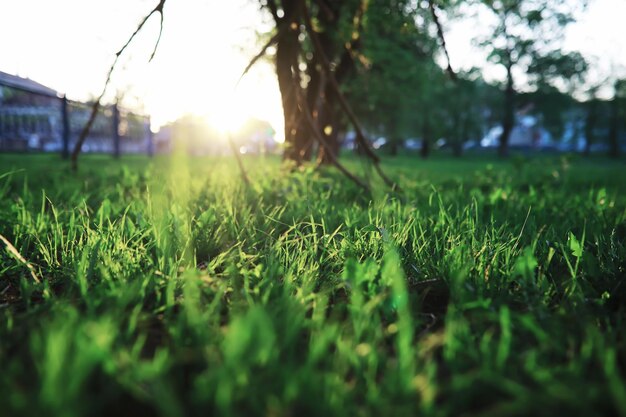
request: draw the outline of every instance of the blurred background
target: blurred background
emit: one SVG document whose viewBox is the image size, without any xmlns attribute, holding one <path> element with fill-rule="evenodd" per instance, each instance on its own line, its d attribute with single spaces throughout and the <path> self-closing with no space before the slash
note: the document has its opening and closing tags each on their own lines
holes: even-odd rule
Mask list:
<svg viewBox="0 0 626 417">
<path fill-rule="evenodd" d="M 626 3 L 620 0 L 563 1 L 559 2 L 533 0 L 337 1 L 316 0 L 307 4 L 340 88 L 360 120 L 373 148 L 384 154 L 447 152 L 459 156 L 466 152 L 508 151 L 601 153 L 616 156 L 626 151 L 626 45 L 621 20 L 626 14 Z M 302 163 L 320 151 L 315 141 L 304 141 L 297 132 L 310 130 L 298 113 L 277 76 L 281 58 L 277 54 L 285 40 L 272 41 L 285 18 L 289 2 L 240 0 L 225 2 L 213 0 L 189 0 L 165 4 L 162 38 L 154 60 L 148 61 L 160 28 L 158 18 L 151 19 L 120 60 L 82 152 L 166 154 L 179 144 L 191 155 L 218 155 L 231 153 L 226 138 L 230 137 L 241 154 L 284 153 L 297 148 L 290 158 Z M 115 54 L 156 2 L 112 0 L 104 4 L 74 0 L 25 0 L 18 2 L 3 0 L 0 4 L 0 152 L 70 152 L 88 118 L 93 100 L 100 94 Z M 307 98 L 322 92 L 309 106 L 322 135 L 337 149 L 358 150 L 354 126 L 338 107 L 331 91 L 318 86 L 319 59 L 301 16 L 292 30 L 297 40 L 295 77 Z M 247 64 L 267 44 L 264 55 L 238 83 Z"/>
</svg>

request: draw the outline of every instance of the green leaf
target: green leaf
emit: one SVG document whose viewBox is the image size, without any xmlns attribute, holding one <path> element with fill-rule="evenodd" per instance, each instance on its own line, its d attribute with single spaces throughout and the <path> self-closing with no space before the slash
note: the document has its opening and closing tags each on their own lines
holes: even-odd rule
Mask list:
<svg viewBox="0 0 626 417">
<path fill-rule="evenodd" d="M 579 258 L 583 255 L 583 250 L 582 246 L 580 242 L 572 232 L 569 232 L 568 241 L 568 246 L 571 251 L 572 251 L 572 255 L 577 258 Z"/>
</svg>

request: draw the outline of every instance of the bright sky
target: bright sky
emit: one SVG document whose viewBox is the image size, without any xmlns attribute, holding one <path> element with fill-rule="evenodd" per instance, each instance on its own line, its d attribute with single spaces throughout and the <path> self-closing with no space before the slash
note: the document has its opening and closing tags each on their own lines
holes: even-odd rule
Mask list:
<svg viewBox="0 0 626 417">
<path fill-rule="evenodd" d="M 118 92 L 125 92 L 125 102 L 143 107 L 157 126 L 188 112 L 205 115 L 224 127 L 238 123 L 236 119 L 253 116 L 270 121 L 279 135 L 282 131 L 282 114 L 279 94 L 273 70 L 269 64 L 261 63 L 254 68 L 235 91 L 234 86 L 243 69 L 260 46 L 255 33 L 267 29 L 268 20 L 258 12 L 258 2 L 251 0 L 169 0 L 166 4 L 165 26 L 160 46 L 153 63 L 146 63 L 157 35 L 158 20 L 155 16 L 139 37 L 116 72 L 109 99 Z M 33 79 L 67 94 L 71 98 L 84 100 L 98 94 L 115 53 L 126 40 L 146 12 L 153 8 L 158 0 L 0 0 L 0 70 Z M 565 49 L 578 49 L 596 61 L 605 73 L 620 65 L 626 68 L 626 34 L 622 24 L 626 11 L 626 0 L 591 0 L 588 11 L 568 32 Z M 471 39 L 476 35 L 476 21 L 456 23 L 445 29 L 454 68 L 467 68 L 484 62 L 484 55 L 471 46 Z M 491 70 L 492 78 L 499 78 L 498 72 Z"/>
<path fill-rule="evenodd" d="M 164 31 L 157 54 L 151 63 L 147 62 L 158 34 L 158 18 L 156 14 L 125 55 L 131 58 L 119 62 L 109 97 L 114 97 L 117 91 L 126 92 L 125 102 L 143 107 L 157 126 L 188 112 L 207 116 L 222 127 L 235 124 L 250 115 L 270 121 L 279 135 L 282 131 L 282 112 L 276 80 L 271 65 L 260 61 L 235 90 L 235 84 L 251 57 L 261 48 L 255 31 L 267 29 L 267 19 L 260 14 L 256 2 L 248 0 L 169 0 L 166 4 Z M 84 100 L 99 94 L 116 51 L 121 47 L 145 14 L 157 4 L 157 0 L 0 0 L 0 70 L 30 78 L 67 94 L 71 98 Z"/>
</svg>

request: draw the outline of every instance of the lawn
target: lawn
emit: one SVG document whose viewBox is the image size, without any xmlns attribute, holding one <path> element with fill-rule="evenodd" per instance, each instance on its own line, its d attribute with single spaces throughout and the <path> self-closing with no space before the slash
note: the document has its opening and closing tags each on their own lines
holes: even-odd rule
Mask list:
<svg viewBox="0 0 626 417">
<path fill-rule="evenodd" d="M 384 160 L 385 171 L 402 185 L 402 194 L 386 190 L 366 163 L 348 158 L 347 164 L 372 181 L 374 192 L 368 196 L 334 170 L 305 169 L 287 174 L 277 158 L 244 158 L 252 184 L 246 188 L 232 158 L 126 157 L 117 162 L 106 156 L 84 156 L 78 175 L 55 155 L 0 155 L 0 232 L 16 249 L 0 244 L 0 415 L 47 416 L 185 415 L 344 416 L 490 416 L 626 415 L 626 166 L 625 162 L 562 156 L 514 157 L 506 162 L 475 155 L 458 160 L 442 157 L 427 161 L 407 157 Z"/>
</svg>

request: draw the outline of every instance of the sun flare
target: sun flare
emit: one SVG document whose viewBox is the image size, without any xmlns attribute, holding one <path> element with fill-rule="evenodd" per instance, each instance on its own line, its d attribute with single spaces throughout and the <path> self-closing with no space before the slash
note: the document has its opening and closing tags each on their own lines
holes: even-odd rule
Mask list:
<svg viewBox="0 0 626 417">
<path fill-rule="evenodd" d="M 249 116 L 234 109 L 225 108 L 223 109 L 218 109 L 205 115 L 204 117 L 208 125 L 218 131 L 222 136 L 235 133 L 240 130 Z"/>
</svg>

